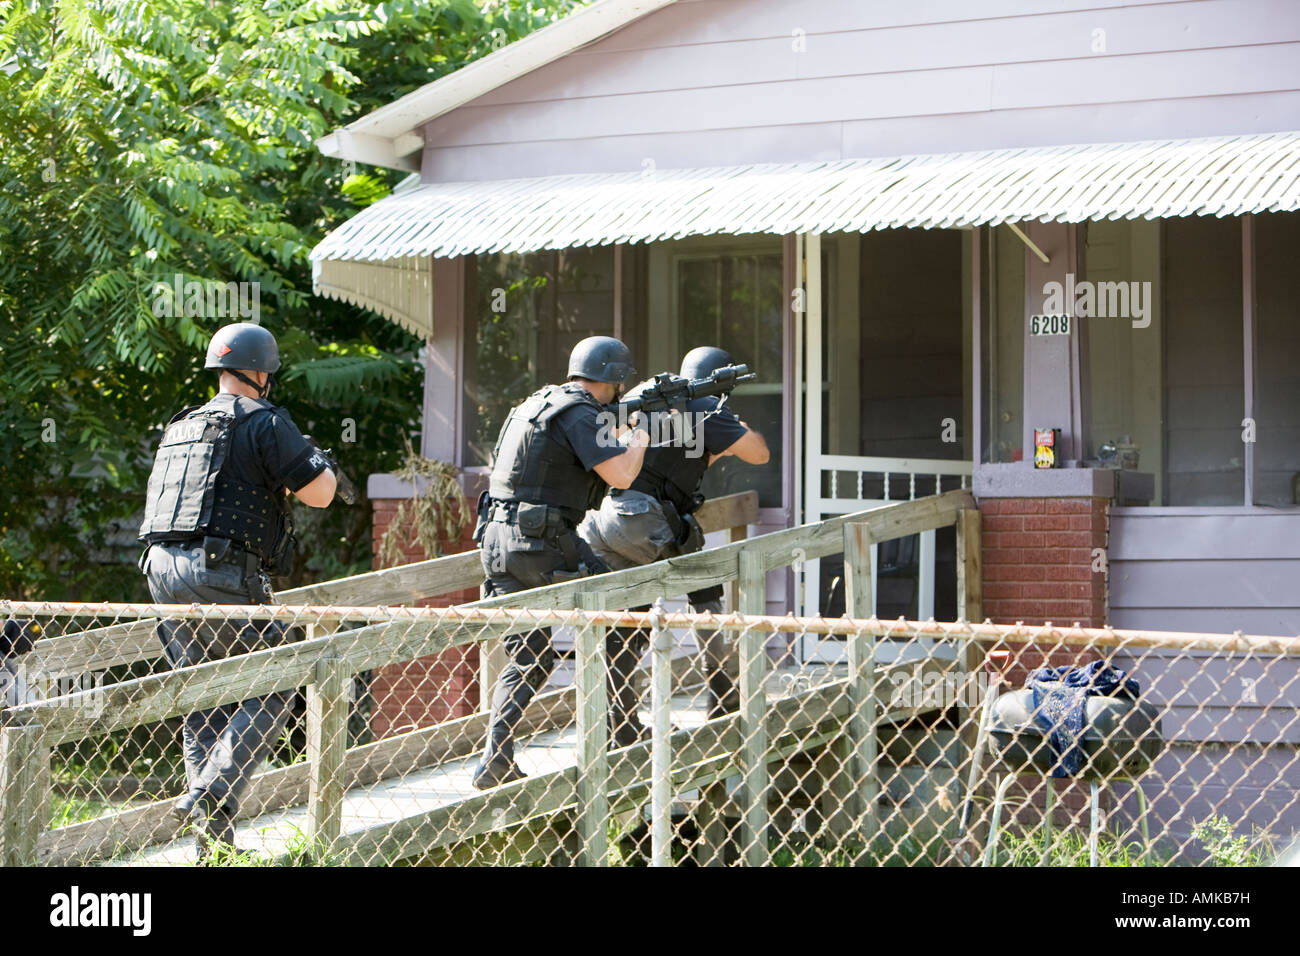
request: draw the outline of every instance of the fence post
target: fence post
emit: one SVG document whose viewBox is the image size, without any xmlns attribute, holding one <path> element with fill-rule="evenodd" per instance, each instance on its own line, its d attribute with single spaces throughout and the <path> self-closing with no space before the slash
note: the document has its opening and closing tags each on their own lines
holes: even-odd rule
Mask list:
<svg viewBox="0 0 1300 956">
<path fill-rule="evenodd" d="M 747 628 L 739 636 L 740 705 L 743 841 L 742 856 L 747 866 L 762 866 L 769 862 L 767 839 L 768 821 L 767 792 L 769 785 L 767 761 L 768 740 L 765 718 L 767 669 L 766 632 Z M 766 603 L 766 575 L 762 565 L 762 553 L 757 551 L 742 551 L 739 556 L 739 611 L 746 615 L 763 614 Z"/>
<path fill-rule="evenodd" d="M 29 866 L 35 864 L 39 836 L 49 825 L 47 796 L 50 785 L 49 750 L 42 745 L 43 725 L 34 723 L 0 728 L 0 866 Z"/>
<path fill-rule="evenodd" d="M 349 706 L 349 691 L 352 675 L 344 660 L 337 657 L 326 657 L 316 662 L 313 682 L 307 686 L 306 703 L 306 731 L 307 755 L 310 767 L 307 825 L 309 838 L 314 842 L 328 847 L 340 836 L 344 787 L 343 774 L 347 745 L 347 722 Z"/>
<path fill-rule="evenodd" d="M 480 711 L 484 713 L 490 712 L 493 693 L 497 681 L 504 670 L 508 659 L 502 638 L 491 638 L 480 643 L 479 691 L 480 695 Z"/>
<path fill-rule="evenodd" d="M 880 786 L 877 774 L 877 695 L 875 683 L 875 635 L 857 631 L 848 638 L 848 692 L 850 707 L 844 751 L 850 784 L 855 797 L 850 802 L 851 817 L 868 845 L 875 835 L 876 811 Z M 853 619 L 871 618 L 873 578 L 871 555 L 872 535 L 867 523 L 849 523 L 844 526 L 844 561 L 846 577 L 846 613 Z"/>
<path fill-rule="evenodd" d="M 729 612 L 738 610 L 738 582 L 733 580 L 724 584 L 725 607 Z M 727 530 L 727 543 L 729 544 L 748 539 L 748 525 L 740 525 Z"/>
<path fill-rule="evenodd" d="M 672 659 L 673 633 L 662 625 L 663 605 L 660 597 L 651 609 L 652 631 L 651 635 L 652 709 L 651 778 L 651 833 L 652 867 L 668 867 L 672 865 L 671 850 L 672 829 L 671 824 L 671 759 L 670 727 L 672 684 Z"/>
<path fill-rule="evenodd" d="M 608 862 L 608 839 L 607 826 L 609 818 L 608 782 L 609 768 L 607 749 L 608 737 L 608 717 L 606 647 L 606 627 L 584 621 L 577 630 L 575 641 L 575 687 L 577 714 L 577 828 L 580 847 L 578 863 L 585 866 L 606 866 Z M 577 595 L 577 604 L 581 610 L 604 610 L 606 596 L 601 592 L 584 591 Z"/>
<path fill-rule="evenodd" d="M 729 832 L 725 819 L 725 809 L 728 803 L 727 785 L 724 778 L 704 786 L 701 791 L 697 814 L 700 837 L 696 844 L 695 853 L 696 863 L 701 866 L 725 866 Z M 725 610 L 735 611 L 739 609 L 738 582 L 734 579 L 724 584 Z M 748 525 L 738 525 L 727 530 L 727 543 L 733 543 L 747 539 Z M 728 632 L 732 640 L 739 640 L 739 631 Z"/>
<path fill-rule="evenodd" d="M 964 677 L 958 703 L 958 738 L 964 757 L 954 769 L 958 787 L 971 774 L 978 760 L 979 728 L 983 699 L 988 690 L 979 687 L 978 678 L 983 669 L 983 649 L 974 637 L 963 639 L 959 658 Z M 959 619 L 978 625 L 983 619 L 982 594 L 981 536 L 982 526 L 980 511 L 970 508 L 959 511 L 956 522 L 957 590 Z M 968 834 L 976 845 L 980 845 L 983 829 L 973 820 L 967 820 Z M 973 798 L 982 781 L 976 779 L 973 788 L 962 794 L 962 804 L 970 813 Z"/>
</svg>

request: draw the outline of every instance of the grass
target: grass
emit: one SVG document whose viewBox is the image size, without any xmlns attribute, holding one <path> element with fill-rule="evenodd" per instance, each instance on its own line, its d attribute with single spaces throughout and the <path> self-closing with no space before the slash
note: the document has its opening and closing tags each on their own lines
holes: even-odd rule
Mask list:
<svg viewBox="0 0 1300 956">
<path fill-rule="evenodd" d="M 1256 830 L 1251 837 L 1236 834 L 1231 822 L 1225 817 L 1215 815 L 1193 826 L 1192 834 L 1204 846 L 1216 867 L 1250 867 L 1271 865 L 1276 858 L 1276 848 L 1267 836 Z"/>
<path fill-rule="evenodd" d="M 948 862 L 950 843 L 938 835 L 924 842 L 908 834 L 898 839 L 883 836 L 869 844 L 847 838 L 831 844 L 802 835 L 769 838 L 770 865 L 778 867 L 935 866 Z M 1217 866 L 1265 866 L 1272 860 L 1271 844 L 1259 834 L 1238 837 L 1228 819 L 1216 816 L 1197 824 L 1193 832 Z M 343 858 L 296 828 L 283 855 L 276 857 L 250 851 L 238 853 L 227 847 L 217 847 L 205 865 L 219 867 L 343 866 Z M 1100 867 L 1155 867 L 1171 865 L 1170 858 L 1158 852 L 1146 852 L 1139 841 L 1125 841 L 1115 833 L 1103 832 L 1098 840 L 1098 862 Z M 630 827 L 609 826 L 610 866 L 644 867 L 649 863 L 648 829 L 642 820 Z M 991 866 L 1042 866 L 1042 831 L 1022 835 L 1004 831 L 999 837 Z M 1054 830 L 1047 867 L 1087 867 L 1090 863 L 1088 833 L 1076 828 Z M 675 819 L 672 858 L 674 866 L 693 866 L 689 847 L 698 835 L 692 820 Z M 496 865 L 510 865 L 509 855 L 497 847 Z"/>
<path fill-rule="evenodd" d="M 209 867 L 229 868 L 314 867 L 340 867 L 345 865 L 341 856 L 320 841 L 313 838 L 295 826 L 293 834 L 288 840 L 285 853 L 276 857 L 256 851 L 239 851 L 234 848 L 220 844 L 214 846 L 209 856 L 202 865 Z"/>
<path fill-rule="evenodd" d="M 1098 867 L 1153 867 L 1169 865 L 1169 860 L 1153 852 L 1147 852 L 1139 841 L 1124 842 L 1115 834 L 1104 832 L 1098 836 Z M 1043 866 L 1043 834 L 1039 830 L 1026 835 L 1001 832 L 990 866 Z M 1088 867 L 1090 863 L 1089 839 L 1086 832 L 1074 828 L 1062 830 L 1058 828 L 1053 831 L 1050 849 L 1045 865 L 1055 867 Z"/>
<path fill-rule="evenodd" d="M 106 813 L 115 811 L 120 808 L 113 804 L 76 796 L 62 796 L 57 794 L 52 794 L 50 827 L 54 829 L 94 819 Z"/>
</svg>

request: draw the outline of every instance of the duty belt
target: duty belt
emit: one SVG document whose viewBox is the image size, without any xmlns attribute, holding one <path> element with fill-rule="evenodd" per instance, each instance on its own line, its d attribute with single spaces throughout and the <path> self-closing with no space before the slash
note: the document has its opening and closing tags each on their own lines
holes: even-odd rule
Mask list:
<svg viewBox="0 0 1300 956">
<path fill-rule="evenodd" d="M 210 536 L 197 536 L 189 538 L 154 542 L 156 544 L 187 548 L 202 547 L 206 565 L 231 564 L 243 567 L 246 577 L 250 577 L 261 571 L 263 562 L 261 556 L 238 545 L 229 539 Z"/>
<path fill-rule="evenodd" d="M 516 525 L 524 534 L 530 534 L 519 520 L 519 511 L 521 504 L 528 509 L 545 510 L 545 517 L 539 528 L 540 534 L 531 535 L 553 542 L 563 554 L 568 571 L 579 571 L 581 564 L 577 546 L 576 524 L 565 517 L 561 511 L 554 507 L 517 502 L 506 502 L 490 500 L 487 510 L 487 521 Z"/>
<path fill-rule="evenodd" d="M 488 520 L 503 523 L 516 523 L 519 502 L 503 502 L 494 500 L 490 504 L 488 512 Z M 548 538 L 551 534 L 561 531 L 567 530 L 571 531 L 576 529 L 576 523 L 566 519 L 560 510 L 548 506 L 546 510 L 545 526 Z"/>
</svg>

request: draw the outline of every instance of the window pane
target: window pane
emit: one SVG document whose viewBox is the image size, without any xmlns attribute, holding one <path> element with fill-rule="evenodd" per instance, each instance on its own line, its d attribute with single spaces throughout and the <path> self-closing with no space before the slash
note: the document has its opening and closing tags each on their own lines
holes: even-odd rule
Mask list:
<svg viewBox="0 0 1300 956">
<path fill-rule="evenodd" d="M 738 387 L 728 402 L 748 424 L 762 433 L 773 455 L 765 466 L 750 466 L 728 457 L 709 467 L 701 490 L 710 498 L 751 489 L 758 490 L 761 507 L 782 507 L 783 344 L 783 269 L 780 243 L 774 240 L 772 252 L 678 256 L 676 262 L 680 354 L 698 346 L 715 345 L 729 350 L 735 363 L 746 364 L 758 376 L 755 382 Z"/>
<path fill-rule="evenodd" d="M 961 233 L 955 230 L 916 230 L 876 231 L 863 236 L 861 247 L 860 337 L 860 378 L 861 438 L 858 454 L 878 457 L 948 459 L 963 459 L 961 439 L 966 431 L 963 403 L 962 278 Z"/>
<path fill-rule="evenodd" d="M 1164 282 L 1166 449 L 1166 505 L 1242 505 L 1244 492 L 1242 430 L 1244 377 L 1243 368 L 1241 262 L 1241 225 L 1239 220 L 1195 216 L 1168 220 L 1164 223 Z"/>
<path fill-rule="evenodd" d="M 1296 484 L 1300 479 L 1300 213 L 1275 213 L 1255 216 L 1256 280 L 1256 360 L 1255 415 L 1257 426 L 1255 458 L 1255 503 L 1264 505 L 1287 506 L 1297 503 Z"/>
<path fill-rule="evenodd" d="M 1088 361 L 1086 460 L 1095 461 L 1106 443 L 1131 446 L 1137 455 L 1137 470 L 1156 476 L 1155 503 L 1159 504 L 1163 490 L 1163 446 L 1162 331 L 1160 267 L 1160 226 L 1157 221 L 1121 221 L 1088 222 L 1085 232 L 1083 278 L 1095 292 L 1091 316 L 1079 319 L 1086 341 Z"/>
<path fill-rule="evenodd" d="M 614 257 L 613 246 L 524 254 L 500 254 L 469 257 L 469 332 L 477 348 L 466 356 L 467 420 L 465 462 L 469 465 L 487 465 L 501 426 L 510 409 L 543 385 L 566 380 L 569 351 L 578 341 L 590 335 L 613 333 Z"/>
<path fill-rule="evenodd" d="M 1025 292 L 1023 244 L 1008 228 L 991 228 L 984 276 L 989 309 L 985 320 L 986 336 L 982 353 L 985 421 L 982 438 L 981 461 L 1000 463 L 1022 460 L 1023 456 L 1024 300 Z"/>
</svg>

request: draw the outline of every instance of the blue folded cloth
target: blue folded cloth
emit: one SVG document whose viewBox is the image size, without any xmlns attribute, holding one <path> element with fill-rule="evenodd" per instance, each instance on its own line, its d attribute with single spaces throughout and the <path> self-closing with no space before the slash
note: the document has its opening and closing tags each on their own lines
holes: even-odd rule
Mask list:
<svg viewBox="0 0 1300 956">
<path fill-rule="evenodd" d="M 1083 667 L 1037 668 L 1027 677 L 1026 686 L 1031 692 L 1034 722 L 1043 731 L 1057 759 L 1050 775 L 1059 778 L 1075 776 L 1084 768 L 1086 758 L 1082 745 L 1086 722 L 1086 698 L 1090 696 L 1112 696 L 1136 699 L 1141 691 L 1136 679 L 1127 677 L 1124 671 L 1112 667 L 1103 661 L 1094 661 Z"/>
</svg>

